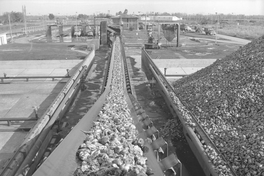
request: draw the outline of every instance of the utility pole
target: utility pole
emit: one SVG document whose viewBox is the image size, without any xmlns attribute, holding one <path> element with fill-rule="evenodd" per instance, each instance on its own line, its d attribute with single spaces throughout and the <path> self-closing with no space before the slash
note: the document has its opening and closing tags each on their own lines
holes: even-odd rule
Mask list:
<svg viewBox="0 0 264 176">
<path fill-rule="evenodd" d="M 24 19 L 24 27 L 25 33 L 27 36 L 27 29 L 26 16 L 26 6 L 22 6 L 22 11 Z"/>
<path fill-rule="evenodd" d="M 217 16 L 218 18 L 217 13 L 216 11 L 216 30 L 215 39 L 215 43 L 217 43 L 217 39 L 218 29 L 218 20 Z"/>
<path fill-rule="evenodd" d="M 96 38 L 96 32 L 97 34 L 96 25 L 96 17 L 94 12 L 94 38 Z"/>
<path fill-rule="evenodd" d="M 10 17 L 10 13 L 8 13 L 8 17 L 10 30 L 11 36 L 11 43 L 13 43 L 12 29 L 11 26 Z"/>
<path fill-rule="evenodd" d="M 78 20 L 78 16 L 76 11 L 76 30 L 77 31 Z M 78 41 L 78 36 L 77 32 L 76 32 L 75 33 Z M 79 31 L 78 30 L 78 32 L 79 32 Z"/>
</svg>

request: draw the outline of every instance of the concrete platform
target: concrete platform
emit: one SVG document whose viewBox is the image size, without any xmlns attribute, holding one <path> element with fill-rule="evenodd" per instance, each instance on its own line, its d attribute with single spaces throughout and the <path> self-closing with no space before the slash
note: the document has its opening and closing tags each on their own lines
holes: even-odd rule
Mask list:
<svg viewBox="0 0 264 176">
<path fill-rule="evenodd" d="M 0 118 L 35 118 L 34 107 L 39 107 L 37 112 L 39 117 L 44 113 L 67 82 L 69 78 L 56 78 L 53 82 L 52 79 L 29 79 L 29 81 L 21 79 L 5 80 L 2 84 L 0 80 Z M 8 76 L 65 76 L 67 73 L 66 69 L 69 69 L 70 75 L 77 69 L 82 60 L 28 60 L 26 61 L 0 61 L 0 77 L 4 77 L 4 73 Z M 16 130 L 22 127 L 32 128 L 35 125 L 36 121 L 20 122 L 13 122 L 9 127 L 6 121 L 0 121 L 0 166 L 3 166 L 9 157 L 11 157 L 14 151 L 22 142 L 27 134 L 27 131 Z"/>
<path fill-rule="evenodd" d="M 215 59 L 153 59 L 154 62 L 163 74 L 164 74 L 164 68 L 166 68 L 166 77 L 169 82 L 172 82 L 178 79 L 182 78 L 182 76 L 169 76 L 172 75 L 188 75 L 194 73 L 199 70 L 210 65 L 217 60 Z"/>
</svg>

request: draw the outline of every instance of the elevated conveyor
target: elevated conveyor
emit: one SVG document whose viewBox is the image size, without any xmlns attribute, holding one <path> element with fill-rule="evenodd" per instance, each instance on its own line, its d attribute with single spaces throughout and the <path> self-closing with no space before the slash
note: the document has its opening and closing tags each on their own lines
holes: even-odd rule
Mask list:
<svg viewBox="0 0 264 176">
<path fill-rule="evenodd" d="M 208 135 L 200 125 L 194 115 L 189 112 L 184 106 L 176 95 L 172 86 L 168 82 L 165 77 L 158 68 L 152 60 L 150 56 L 144 48 L 142 48 L 142 64 L 143 70 L 150 81 L 151 84 L 156 84 L 159 88 L 159 89 L 167 104 L 171 112 L 174 116 L 179 118 L 183 126 L 184 134 L 192 150 L 200 164 L 204 172 L 208 176 L 217 176 L 219 175 L 216 170 L 217 165 L 214 165 L 207 154 L 206 155 L 205 148 L 208 146 L 212 147 L 218 155 L 221 160 L 225 163 L 227 163 L 225 158 L 221 154 L 216 147 L 211 139 Z M 227 175 L 231 175 L 235 176 L 235 173 L 230 165 L 226 164 L 225 166 L 229 172 Z"/>
<path fill-rule="evenodd" d="M 31 129 L 26 137 L 23 142 L 14 153 L 14 154 L 3 168 L 1 168 L 0 175 L 7 176 L 19 175 L 20 174 L 28 171 L 34 163 L 42 153 L 49 141 L 52 135 L 52 131 L 51 129 L 55 122 L 63 116 L 67 110 L 74 98 L 80 87 L 80 81 L 83 75 L 90 69 L 93 63 L 94 53 L 94 48 L 90 53 L 84 60 L 81 64 L 77 71 L 72 75 L 67 83 L 63 89 L 51 104 L 44 114 L 38 120 L 35 126 Z"/>
<path fill-rule="evenodd" d="M 62 176 L 73 175 L 78 166 L 76 159 L 76 153 L 81 143 L 83 142 L 87 135 L 84 133 L 91 129 L 94 121 L 98 120 L 98 114 L 102 108 L 105 102 L 108 95 L 112 90 L 111 86 L 111 82 L 113 78 L 113 74 L 114 60 L 115 52 L 121 52 L 122 58 L 122 71 L 125 76 L 124 81 L 124 96 L 130 110 L 130 114 L 133 120 L 136 125 L 138 131 L 141 138 L 146 139 L 145 131 L 142 128 L 142 126 L 138 125 L 139 123 L 138 115 L 135 110 L 135 99 L 132 94 L 129 76 L 127 72 L 127 67 L 125 61 L 125 55 L 123 46 L 122 42 L 120 43 L 121 47 L 121 51 L 115 51 L 116 43 L 120 40 L 118 40 L 113 43 L 111 58 L 107 76 L 105 83 L 105 89 L 100 97 L 93 106 L 87 113 L 72 130 L 67 136 L 50 155 L 39 167 L 33 174 L 35 176 Z M 153 150 L 150 144 L 146 143 L 146 147 L 148 147 L 148 151 L 143 154 L 148 158 L 148 167 L 152 169 L 154 176 L 159 176 L 164 175 L 163 172 L 166 168 L 166 165 L 162 170 L 160 162 L 157 159 Z"/>
</svg>

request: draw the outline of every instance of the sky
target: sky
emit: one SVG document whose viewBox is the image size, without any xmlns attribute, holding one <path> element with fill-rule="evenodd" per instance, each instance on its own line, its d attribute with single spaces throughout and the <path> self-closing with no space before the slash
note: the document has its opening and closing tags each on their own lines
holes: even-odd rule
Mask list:
<svg viewBox="0 0 264 176">
<path fill-rule="evenodd" d="M 27 15 L 47 15 L 52 12 L 55 15 L 69 15 L 84 14 L 91 15 L 89 14 L 106 13 L 110 12 L 113 16 L 117 12 L 127 9 L 129 14 L 147 13 L 154 12 L 184 13 L 191 14 L 213 14 L 217 13 L 230 14 L 261 15 L 264 15 L 264 0 L 0 0 L 0 16 L 5 12 L 22 12 L 22 5 L 25 5 L 27 10 Z"/>
</svg>

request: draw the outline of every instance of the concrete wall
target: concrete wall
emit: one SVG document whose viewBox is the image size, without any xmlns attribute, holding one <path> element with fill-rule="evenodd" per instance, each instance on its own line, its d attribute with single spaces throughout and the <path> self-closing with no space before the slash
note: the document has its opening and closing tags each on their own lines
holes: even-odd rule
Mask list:
<svg viewBox="0 0 264 176">
<path fill-rule="evenodd" d="M 6 34 L 0 34 L 0 45 L 8 44 L 7 43 L 7 38 Z"/>
</svg>

